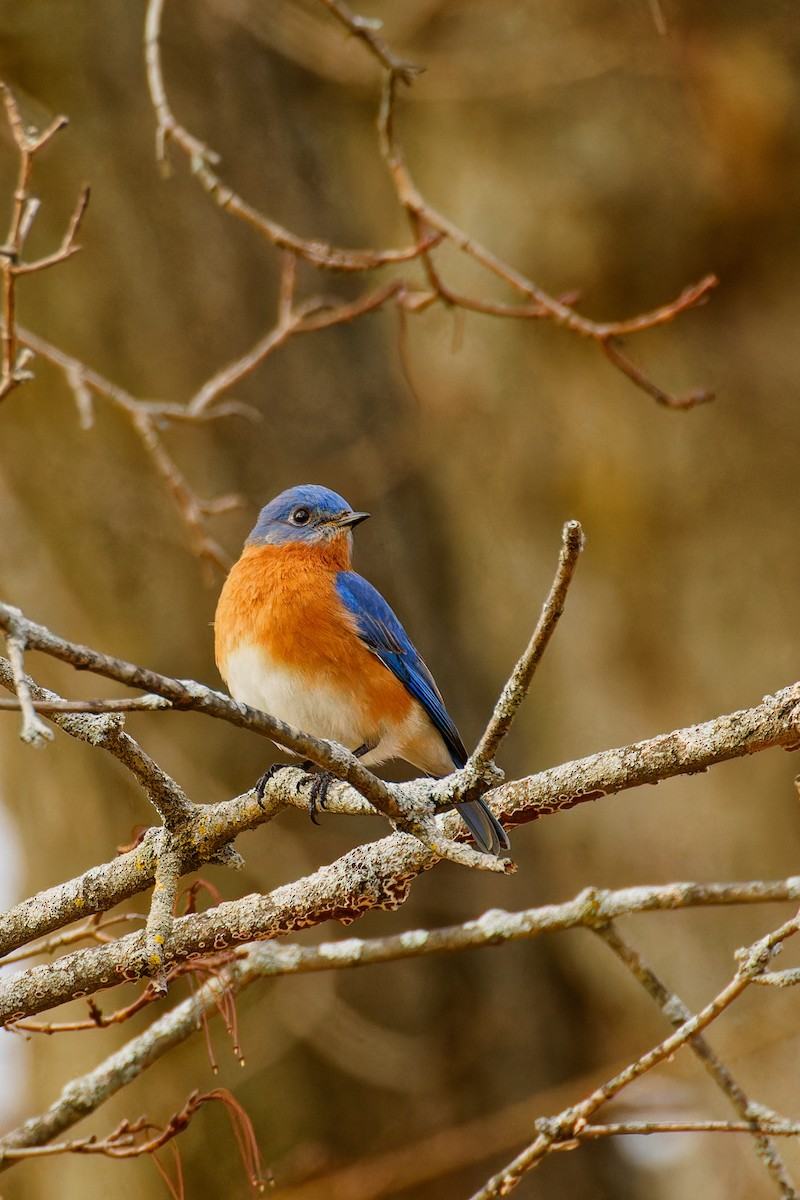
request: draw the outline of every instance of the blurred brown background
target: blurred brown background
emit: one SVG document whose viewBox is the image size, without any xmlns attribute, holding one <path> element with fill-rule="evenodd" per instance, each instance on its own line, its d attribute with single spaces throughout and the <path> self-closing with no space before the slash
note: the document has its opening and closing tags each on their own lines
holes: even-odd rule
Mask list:
<svg viewBox="0 0 800 1200">
<path fill-rule="evenodd" d="M 213 531 L 234 557 L 261 504 L 291 483 L 323 482 L 375 516 L 357 535 L 357 566 L 390 598 L 431 666 L 468 744 L 473 744 L 531 627 L 553 571 L 562 521 L 579 517 L 589 539 L 563 622 L 502 758 L 507 774 L 520 774 L 747 706 L 797 677 L 800 234 L 800 23 L 795 3 L 616 0 L 377 0 L 359 11 L 383 18 L 388 42 L 428 69 L 402 98 L 397 130 L 423 193 L 465 229 L 555 294 L 579 289 L 584 313 L 610 320 L 660 305 L 712 270 L 722 281 L 710 304 L 625 347 L 666 389 L 715 388 L 717 401 L 687 414 L 660 410 L 587 344 L 557 328 L 433 310 L 409 319 L 404 343 L 393 311 L 292 342 L 234 391 L 263 417 L 171 431 L 168 444 L 200 495 L 240 491 L 247 507 L 216 520 Z M 253 1117 L 265 1160 L 294 1200 L 465 1197 L 530 1138 L 532 1119 L 563 1107 L 664 1034 L 654 1006 L 586 931 L 466 956 L 269 983 L 239 1003 L 243 1070 L 216 1028 L 217 1078 L 198 1038 L 77 1130 L 104 1132 L 123 1116 L 165 1119 L 193 1087 L 230 1086 Z M 29 247 L 39 253 L 58 242 L 81 181 L 94 191 L 77 258 L 20 288 L 20 320 L 139 396 L 182 401 L 275 321 L 277 253 L 211 205 L 181 164 L 168 182 L 158 176 L 142 58 L 143 7 L 118 0 L 0 0 L 0 71 L 36 123 L 65 111 L 72 123 L 39 161 L 33 187 L 44 202 Z M 44 363 L 0 410 L 0 591 L 57 632 L 166 672 L 217 684 L 209 627 L 221 578 L 207 586 L 174 509 L 125 419 L 98 400 L 95 429 L 83 433 L 62 376 Z M 356 246 L 405 245 L 409 237 L 376 149 L 377 68 L 320 6 L 288 0 L 171 0 L 164 23 L 165 76 L 177 117 L 223 155 L 222 175 L 252 203 L 303 235 Z M 421 879 L 399 914 L 367 917 L 351 932 L 363 936 L 565 899 L 584 886 L 786 876 L 796 870 L 800 838 L 792 759 L 777 751 L 575 810 L 515 832 L 516 877 L 498 880 L 445 865 Z M 20 896 L 106 860 L 151 813 L 121 767 L 62 737 L 40 755 L 19 744 L 11 716 L 0 724 L 2 798 L 17 825 Z M 764 1198 L 775 1194 L 745 1139 L 701 1137 L 638 1145 L 595 1145 L 557 1156 L 518 1188 L 520 1198 Z M 729 977 L 734 948 L 766 931 L 782 914 L 769 910 L 639 917 L 627 930 L 671 987 L 699 1006 Z M 159 715 L 130 720 L 130 729 L 198 801 L 242 792 L 266 765 L 264 741 L 199 717 Z M 715 1029 L 710 1040 L 755 1098 L 799 1116 L 797 995 L 758 993 Z M 380 833 L 379 825 L 290 814 L 242 842 L 246 873 L 207 872 L 226 897 L 273 887 Z M 88 1069 L 134 1028 L 13 1045 L 3 1106 L 7 1124 L 48 1104 L 71 1074 Z M 17 1167 L 3 1182 L 7 1200 L 98 1195 L 144 1200 L 166 1194 L 151 1164 L 76 1159 Z M 205 1109 L 180 1142 L 190 1198 L 248 1195 L 225 1114 Z M 640 1087 L 638 1115 L 730 1115 L 688 1056 Z M 106 687 L 31 657 L 30 669 L 72 694 L 97 694 Z M 303 291 L 355 295 L 364 282 L 301 271 Z M 9 211 L 16 161 L 4 129 L 0 141 L 4 211 Z M 497 294 L 449 253 L 450 281 Z"/>
</svg>

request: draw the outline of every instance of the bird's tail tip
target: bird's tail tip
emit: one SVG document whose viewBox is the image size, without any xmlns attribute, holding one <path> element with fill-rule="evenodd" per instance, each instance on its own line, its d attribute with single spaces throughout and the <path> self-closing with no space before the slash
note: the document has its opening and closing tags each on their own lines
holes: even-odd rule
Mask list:
<svg viewBox="0 0 800 1200">
<path fill-rule="evenodd" d="M 457 806 L 457 810 L 468 828 L 478 848 L 484 853 L 500 857 L 510 851 L 510 841 L 505 830 L 482 799 L 468 801 Z"/>
</svg>

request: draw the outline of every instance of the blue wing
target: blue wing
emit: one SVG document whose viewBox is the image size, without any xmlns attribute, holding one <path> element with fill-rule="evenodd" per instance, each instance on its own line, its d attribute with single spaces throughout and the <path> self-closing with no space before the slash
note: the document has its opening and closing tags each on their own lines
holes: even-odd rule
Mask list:
<svg viewBox="0 0 800 1200">
<path fill-rule="evenodd" d="M 463 766 L 467 758 L 465 748 L 457 730 L 445 709 L 443 700 L 429 670 L 415 648 L 397 617 L 379 592 L 366 580 L 354 571 L 339 572 L 336 579 L 336 589 L 346 608 L 355 617 L 360 637 L 368 647 L 400 681 L 411 695 L 419 702 L 442 737 L 456 767 Z"/>
</svg>

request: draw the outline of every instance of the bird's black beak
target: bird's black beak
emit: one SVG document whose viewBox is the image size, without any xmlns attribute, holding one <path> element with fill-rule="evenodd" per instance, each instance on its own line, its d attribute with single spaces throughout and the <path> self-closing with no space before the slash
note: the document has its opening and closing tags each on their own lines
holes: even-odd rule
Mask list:
<svg viewBox="0 0 800 1200">
<path fill-rule="evenodd" d="M 343 528 L 351 528 L 367 519 L 371 514 L 367 512 L 352 512 L 344 514 L 336 520 L 336 526 Z"/>
</svg>

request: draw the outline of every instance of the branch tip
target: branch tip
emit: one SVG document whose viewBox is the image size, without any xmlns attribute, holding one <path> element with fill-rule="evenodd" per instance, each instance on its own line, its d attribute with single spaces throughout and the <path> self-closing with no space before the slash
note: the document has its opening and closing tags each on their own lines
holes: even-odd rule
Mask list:
<svg viewBox="0 0 800 1200">
<path fill-rule="evenodd" d="M 555 576 L 530 642 L 516 665 L 499 698 L 489 723 L 470 761 L 473 768 L 479 775 L 483 773 L 486 764 L 493 760 L 531 686 L 534 674 L 564 609 L 567 594 L 578 559 L 585 546 L 585 536 L 580 521 L 570 520 L 562 528 L 562 544 Z"/>
</svg>

